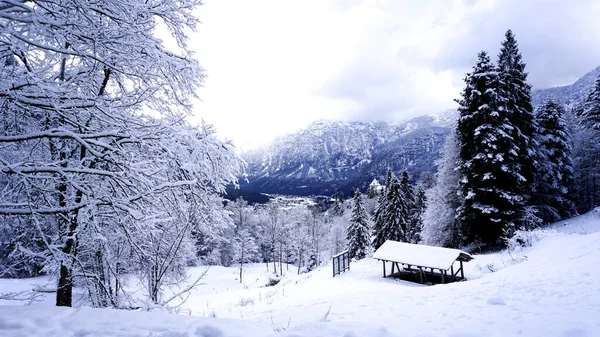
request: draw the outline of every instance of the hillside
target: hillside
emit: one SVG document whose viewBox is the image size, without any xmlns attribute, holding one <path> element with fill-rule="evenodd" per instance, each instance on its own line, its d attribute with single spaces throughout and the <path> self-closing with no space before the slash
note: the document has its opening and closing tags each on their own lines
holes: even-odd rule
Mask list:
<svg viewBox="0 0 600 337">
<path fill-rule="evenodd" d="M 49 302 L 27 306 L 0 306 L 0 336 L 151 336 L 172 337 L 201 336 L 205 337 L 322 336 L 370 337 L 401 336 L 532 336 L 562 337 L 595 336 L 600 335 L 600 290 L 597 285 L 600 273 L 594 266 L 600 265 L 600 209 L 581 216 L 558 223 L 532 234 L 533 246 L 526 248 L 486 255 L 477 255 L 467 266 L 466 275 L 469 281 L 445 285 L 425 286 L 381 277 L 381 263 L 368 258 L 352 264 L 351 270 L 333 279 L 329 265 L 308 274 L 296 275 L 291 271 L 278 286 L 264 288 L 265 272 L 264 265 L 254 265 L 247 270 L 248 283 L 240 284 L 236 281 L 236 268 L 217 267 L 209 270 L 203 286 L 193 291 L 187 302 L 182 305 L 180 313 L 193 317 L 156 312 L 128 312 L 105 309 L 76 309 L 51 307 Z M 33 280 L 0 280 L 2 290 L 17 290 L 29 287 Z"/>
</svg>

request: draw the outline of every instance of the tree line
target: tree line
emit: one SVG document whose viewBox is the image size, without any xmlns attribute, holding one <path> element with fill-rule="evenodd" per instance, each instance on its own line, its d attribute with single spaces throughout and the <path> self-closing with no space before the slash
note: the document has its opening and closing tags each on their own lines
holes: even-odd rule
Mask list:
<svg viewBox="0 0 600 337">
<path fill-rule="evenodd" d="M 427 244 L 456 247 L 472 244 L 500 245 L 517 230 L 529 230 L 588 211 L 597 205 L 597 191 L 598 151 L 596 146 L 599 128 L 597 122 L 600 111 L 600 78 L 586 99 L 573 109 L 567 110 L 557 99 L 551 98 L 534 108 L 531 102 L 531 86 L 527 82 L 526 64 L 522 59 L 514 34 L 509 30 L 505 35 L 496 64 L 492 62 L 484 50 L 477 55 L 477 62 L 465 79 L 465 87 L 458 102 L 459 117 L 453 133 L 448 137 L 436 176 L 436 185 L 427 192 L 429 203 L 424 215 L 423 242 Z"/>
</svg>

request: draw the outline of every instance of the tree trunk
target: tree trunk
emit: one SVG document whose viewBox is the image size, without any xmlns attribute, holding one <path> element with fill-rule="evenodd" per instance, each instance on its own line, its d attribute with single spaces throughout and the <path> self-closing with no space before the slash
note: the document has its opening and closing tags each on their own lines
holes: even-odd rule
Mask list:
<svg viewBox="0 0 600 337">
<path fill-rule="evenodd" d="M 298 269 L 297 274 L 299 275 L 300 273 L 302 261 L 302 249 L 299 249 L 299 254 L 298 265 Z"/>
<path fill-rule="evenodd" d="M 279 261 L 280 271 L 280 275 L 283 275 L 282 266 L 282 256 L 283 258 L 282 254 L 283 254 L 282 248 L 282 244 L 280 241 L 279 254 Z"/>
<path fill-rule="evenodd" d="M 72 269 L 68 267 L 61 263 L 60 270 L 57 293 L 56 294 L 56 306 L 63 306 L 72 307 Z"/>
</svg>

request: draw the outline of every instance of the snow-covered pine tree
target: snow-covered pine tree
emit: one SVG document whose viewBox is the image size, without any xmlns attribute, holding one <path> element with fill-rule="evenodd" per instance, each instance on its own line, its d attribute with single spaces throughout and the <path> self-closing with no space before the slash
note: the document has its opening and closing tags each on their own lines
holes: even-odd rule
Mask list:
<svg viewBox="0 0 600 337">
<path fill-rule="evenodd" d="M 367 213 L 364 207 L 361 194 L 359 191 L 355 191 L 353 200 L 352 215 L 349 221 L 349 225 L 347 229 L 347 234 L 348 250 L 350 258 L 362 259 L 366 256 L 370 245 L 370 233 L 371 231 Z"/>
<path fill-rule="evenodd" d="M 572 127 L 574 131 L 573 136 L 573 160 L 575 175 L 575 183 L 577 210 L 582 213 L 592 209 L 600 204 L 600 146 L 597 142 L 600 137 L 600 77 L 599 75 L 594 86 L 582 104 L 576 107 L 574 114 L 578 123 Z"/>
<path fill-rule="evenodd" d="M 505 228 L 514 226 L 521 197 L 516 191 L 520 182 L 515 162 L 519 150 L 513 142 L 512 135 L 514 128 L 510 121 L 499 108 L 500 103 L 497 91 L 498 75 L 486 52 L 480 52 L 472 73 L 468 74 L 465 80 L 466 85 L 462 95 L 462 99 L 458 99 L 460 116 L 457 127 L 457 131 L 460 144 L 460 157 L 461 185 L 464 202 L 458 212 L 458 218 L 462 225 L 463 234 L 467 242 L 480 241 L 489 244 L 496 244 L 501 237 Z"/>
<path fill-rule="evenodd" d="M 415 194 L 412 211 L 410 218 L 409 228 L 407 231 L 407 241 L 410 243 L 419 243 L 421 240 L 421 235 L 423 227 L 423 215 L 425 211 L 427 201 L 425 191 L 422 186 L 419 185 Z"/>
<path fill-rule="evenodd" d="M 381 227 L 375 228 L 373 245 L 375 249 L 378 249 L 385 241 L 390 240 L 406 242 L 406 231 L 409 220 L 409 205 L 407 200 L 405 199 L 401 184 L 396 177 L 392 174 L 390 183 L 386 193 L 385 209 L 383 209 L 383 213 L 381 219 Z"/>
<path fill-rule="evenodd" d="M 462 232 L 457 219 L 457 211 L 461 206 L 463 201 L 462 194 L 459 190 L 459 181 L 461 177 L 459 166 L 459 159 L 460 145 L 458 141 L 458 137 L 455 129 L 447 138 L 445 143 L 442 157 L 438 163 L 438 170 L 436 174 L 436 184 L 430 189 L 426 191 L 427 202 L 427 206 L 423 216 L 423 223 L 422 242 L 425 244 L 439 246 L 457 248 L 461 243 L 461 238 Z"/>
<path fill-rule="evenodd" d="M 521 56 L 516 39 L 511 30 L 507 30 L 498 58 L 496 70 L 499 78 L 497 91 L 499 99 L 499 111 L 507 126 L 505 130 L 512 139 L 512 150 L 505 153 L 510 155 L 504 157 L 504 164 L 508 171 L 503 180 L 506 190 L 510 192 L 508 197 L 511 204 L 510 208 L 514 207 L 515 214 L 512 220 L 506 224 L 508 233 L 515 231 L 512 222 L 519 223 L 524 215 L 525 207 L 529 204 L 534 185 L 535 160 L 536 156 L 534 134 L 536 128 L 531 99 L 531 85 L 527 83 L 527 74 L 525 70 L 526 65 Z M 508 210 L 509 214 L 513 212 L 512 208 Z"/>
<path fill-rule="evenodd" d="M 344 196 L 343 192 L 339 192 L 334 195 L 334 199 L 335 199 L 332 211 L 332 215 L 335 216 L 342 216 L 344 213 Z"/>
<path fill-rule="evenodd" d="M 537 209 L 544 223 L 553 222 L 574 215 L 574 206 L 572 200 L 573 170 L 571 155 L 570 139 L 564 118 L 565 110 L 560 104 L 552 100 L 549 100 L 536 109 L 536 117 L 537 129 L 535 133 L 535 140 L 537 144 L 536 173 L 532 203 Z"/>
<path fill-rule="evenodd" d="M 400 181 L 400 188 L 402 196 L 406 203 L 406 211 L 408 216 L 406 222 L 401 224 L 404 234 L 404 242 L 412 242 L 412 237 L 413 233 L 418 232 L 420 233 L 420 228 L 417 229 L 416 226 L 420 226 L 420 221 L 414 218 L 416 211 L 416 195 L 413 187 L 410 183 L 410 177 L 407 171 L 403 169 L 402 175 Z"/>
<path fill-rule="evenodd" d="M 596 81 L 594 86 L 586 98 L 580 110 L 581 119 L 585 126 L 596 130 L 600 130 L 600 74 L 596 80 Z"/>
<path fill-rule="evenodd" d="M 384 216 L 387 203 L 387 191 L 389 191 L 392 183 L 393 175 L 392 170 L 388 169 L 386 177 L 386 183 L 385 187 L 381 192 L 378 199 L 378 204 L 375 210 L 373 217 L 373 235 L 376 239 L 377 234 L 381 231 L 385 224 Z M 379 242 L 373 241 L 373 248 L 378 249 L 385 241 Z"/>
</svg>

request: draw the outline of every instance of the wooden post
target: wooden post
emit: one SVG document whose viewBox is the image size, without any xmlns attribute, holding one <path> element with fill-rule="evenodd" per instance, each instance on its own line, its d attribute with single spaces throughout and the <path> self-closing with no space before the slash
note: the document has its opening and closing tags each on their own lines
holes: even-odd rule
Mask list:
<svg viewBox="0 0 600 337">
<path fill-rule="evenodd" d="M 453 267 L 453 263 L 451 266 L 451 276 L 452 274 L 451 280 L 454 281 L 455 281 L 455 276 Z"/>
<path fill-rule="evenodd" d="M 418 268 L 420 271 L 420 278 L 421 284 L 424 284 L 424 273 L 421 267 L 418 267 Z"/>
<path fill-rule="evenodd" d="M 460 264 L 461 278 L 464 279 L 464 276 L 463 263 L 464 262 L 460 261 L 459 260 Z"/>
<path fill-rule="evenodd" d="M 385 279 L 386 275 L 386 267 L 385 260 L 382 260 L 383 266 L 383 276 Z"/>
<path fill-rule="evenodd" d="M 432 268 L 430 268 L 432 276 L 431 275 L 431 280 L 433 286 L 435 284 L 434 277 L 434 269 Z"/>
<path fill-rule="evenodd" d="M 334 277 L 336 276 L 335 263 L 336 258 L 335 256 L 332 260 L 333 278 Z"/>
<path fill-rule="evenodd" d="M 447 283 L 445 281 L 445 275 L 446 271 L 445 270 L 441 270 L 440 268 L 441 273 L 442 283 L 443 284 Z"/>
<path fill-rule="evenodd" d="M 347 259 L 348 263 L 348 268 L 346 269 L 350 270 L 350 263 L 349 254 L 348 251 L 345 255 Z"/>
</svg>

